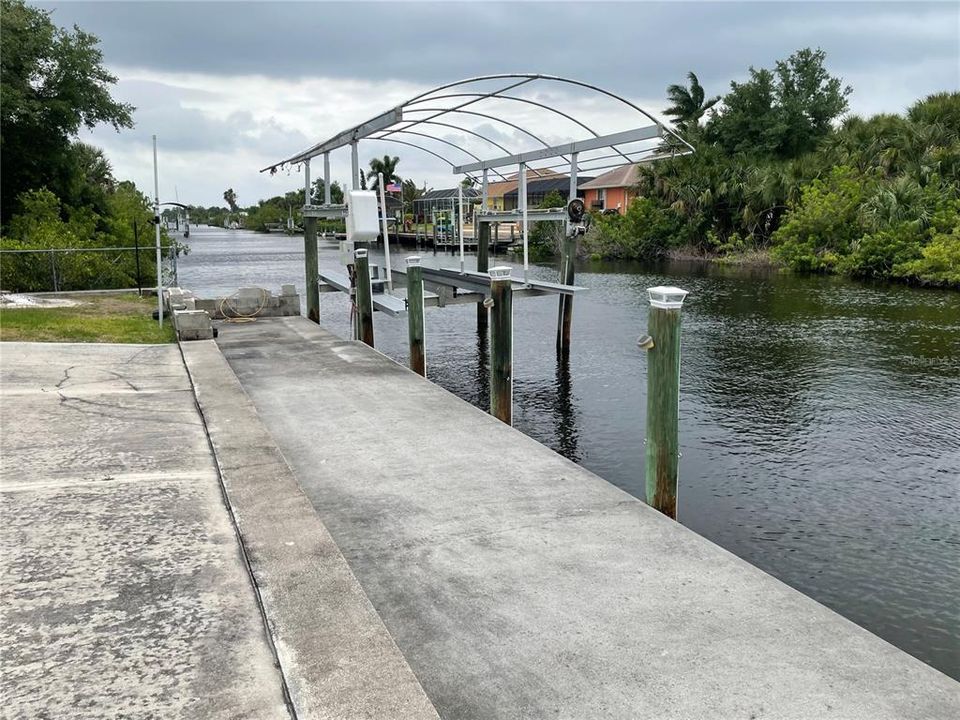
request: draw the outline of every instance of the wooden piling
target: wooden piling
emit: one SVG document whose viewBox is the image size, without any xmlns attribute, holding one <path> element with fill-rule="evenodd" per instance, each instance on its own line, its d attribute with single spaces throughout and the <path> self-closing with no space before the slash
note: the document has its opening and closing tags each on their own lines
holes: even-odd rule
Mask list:
<svg viewBox="0 0 960 720">
<path fill-rule="evenodd" d="M 420 256 L 411 256 L 406 258 L 407 276 L 407 306 L 410 361 L 410 368 L 419 375 L 426 377 L 423 287 L 421 260 Z"/>
<path fill-rule="evenodd" d="M 677 501 L 679 446 L 679 388 L 681 333 L 681 305 L 687 292 L 673 287 L 648 288 L 650 303 L 647 338 L 641 338 L 641 344 L 648 352 L 648 370 L 645 471 L 646 503 L 673 519 L 677 518 Z"/>
<path fill-rule="evenodd" d="M 491 279 L 490 336 L 490 411 L 493 416 L 508 424 L 512 424 L 512 391 L 513 387 L 512 368 L 513 353 L 512 308 L 512 288 L 511 269 L 507 267 L 495 267 L 488 270 Z"/>
<path fill-rule="evenodd" d="M 475 217 L 474 225 L 477 236 L 477 272 L 487 273 L 489 269 L 489 246 L 491 230 L 490 223 L 484 222 L 477 222 Z M 478 331 L 486 332 L 488 327 L 488 311 L 483 302 L 477 303 L 477 325 Z"/>
<path fill-rule="evenodd" d="M 559 354 L 566 357 L 569 353 L 571 338 L 573 295 L 560 294 L 559 300 L 556 349 Z M 566 236 L 562 242 L 562 246 L 559 282 L 566 285 L 573 285 L 575 278 L 575 269 L 574 265 L 576 254 L 577 240 L 575 236 Z"/>
<path fill-rule="evenodd" d="M 368 251 L 364 249 L 356 249 L 355 254 L 356 297 L 358 321 L 359 339 L 374 348 L 373 305 L 368 255 Z"/>
<path fill-rule="evenodd" d="M 317 236 L 317 217 L 304 217 L 303 221 L 304 225 L 304 253 L 305 257 L 306 301 L 307 315 L 308 319 L 318 324 L 320 323 L 319 272 L 318 261 L 319 263 Z"/>
</svg>

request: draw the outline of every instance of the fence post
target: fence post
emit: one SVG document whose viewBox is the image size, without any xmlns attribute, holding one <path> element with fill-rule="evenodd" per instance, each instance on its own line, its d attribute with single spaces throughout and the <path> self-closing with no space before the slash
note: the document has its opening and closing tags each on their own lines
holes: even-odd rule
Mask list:
<svg viewBox="0 0 960 720">
<path fill-rule="evenodd" d="M 513 387 L 512 368 L 513 353 L 512 308 L 512 287 L 511 268 L 500 266 L 489 269 L 491 293 L 490 360 L 490 413 L 507 424 L 512 424 L 512 391 Z"/>
<path fill-rule="evenodd" d="M 474 223 L 475 233 L 477 233 L 477 272 L 487 273 L 489 269 L 489 245 L 491 229 L 489 222 L 479 222 L 475 214 Z M 477 326 L 478 332 L 486 332 L 488 327 L 488 309 L 482 301 L 477 304 Z"/>
<path fill-rule="evenodd" d="M 51 267 L 53 290 L 55 292 L 59 290 L 57 281 L 56 268 L 55 254 L 53 250 L 50 250 L 50 257 Z"/>
<path fill-rule="evenodd" d="M 425 347 L 423 286 L 421 260 L 420 256 L 411 256 L 406 258 L 407 274 L 407 301 L 410 362 L 411 369 L 418 374 L 425 377 L 426 373 Z"/>
<path fill-rule="evenodd" d="M 135 260 L 136 276 L 138 291 L 138 295 L 142 296 L 142 283 L 141 268 L 139 252 L 139 234 L 136 219 L 134 219 L 133 222 L 134 242 L 135 250 Z"/>
<path fill-rule="evenodd" d="M 374 348 L 373 305 L 368 255 L 367 249 L 356 249 L 355 256 L 356 293 L 358 315 L 359 340 Z"/>
<path fill-rule="evenodd" d="M 638 344 L 648 352 L 645 476 L 646 503 L 673 519 L 677 518 L 677 501 L 679 446 L 679 392 L 681 329 L 681 307 L 687 291 L 674 287 L 661 287 L 648 288 L 650 306 L 647 336 L 641 337 Z"/>
</svg>

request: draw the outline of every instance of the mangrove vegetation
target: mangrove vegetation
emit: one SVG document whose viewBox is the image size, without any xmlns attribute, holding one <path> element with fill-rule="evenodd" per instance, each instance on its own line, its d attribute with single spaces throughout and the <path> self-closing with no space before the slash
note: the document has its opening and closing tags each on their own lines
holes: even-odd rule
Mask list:
<svg viewBox="0 0 960 720">
<path fill-rule="evenodd" d="M 598 215 L 582 250 L 597 257 L 644 259 L 667 255 L 691 255 L 725 260 L 778 263 L 797 271 L 839 273 L 853 277 L 898 279 L 921 284 L 960 286 L 960 93 L 940 93 L 915 102 L 904 115 L 884 114 L 866 118 L 846 114 L 852 89 L 826 71 L 824 52 L 804 49 L 769 69 L 751 69 L 746 82 L 732 82 L 726 95 L 709 99 L 692 72 L 687 86 L 671 85 L 667 93 L 672 104 L 666 112 L 679 132 L 697 148 L 693 154 L 669 158 L 638 168 L 637 196 L 624 215 Z"/>
</svg>

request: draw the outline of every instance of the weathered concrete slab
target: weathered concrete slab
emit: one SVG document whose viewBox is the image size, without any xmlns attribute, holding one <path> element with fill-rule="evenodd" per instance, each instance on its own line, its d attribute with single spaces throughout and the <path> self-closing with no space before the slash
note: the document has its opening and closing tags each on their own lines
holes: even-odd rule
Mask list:
<svg viewBox="0 0 960 720">
<path fill-rule="evenodd" d="M 4 343 L 0 347 L 0 399 L 2 403 L 0 510 L 0 582 L 2 586 L 2 672 L 0 702 L 7 717 L 289 718 L 281 681 L 220 488 L 217 473 L 177 346 L 152 346 Z"/>
<path fill-rule="evenodd" d="M 960 717 L 959 684 L 644 505 L 627 494 L 362 345 L 343 341 L 303 319 L 291 318 L 224 327 L 218 342 L 322 519 L 443 718 L 765 718 L 926 719 Z"/>
<path fill-rule="evenodd" d="M 310 503 L 217 346 L 210 340 L 183 344 L 182 349 L 214 447 L 227 493 L 260 593 L 297 717 L 302 718 L 401 720 L 436 720 L 438 715 Z"/>
</svg>

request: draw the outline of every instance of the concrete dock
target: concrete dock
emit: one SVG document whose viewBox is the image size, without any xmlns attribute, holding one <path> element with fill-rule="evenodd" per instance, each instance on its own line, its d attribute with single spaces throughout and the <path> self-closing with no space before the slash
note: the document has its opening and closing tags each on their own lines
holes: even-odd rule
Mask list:
<svg viewBox="0 0 960 720">
<path fill-rule="evenodd" d="M 195 350 L 213 350 L 216 378 L 206 378 L 200 357 L 194 357 L 207 417 L 200 418 L 192 384 L 177 345 L 0 344 L 0 397 L 3 409 L 0 556 L 2 631 L 0 635 L 0 716 L 14 718 L 298 718 L 436 720 L 436 712 L 293 477 L 212 342 L 196 344 Z M 229 416 L 220 423 L 220 400 L 229 404 Z"/>
<path fill-rule="evenodd" d="M 282 683 L 217 478 L 216 467 L 177 345 L 0 344 L 0 387 L 2 391 L 2 482 L 0 486 L 0 580 L 2 588 L 2 715 L 11 718 L 126 717 L 289 718 Z"/>
<path fill-rule="evenodd" d="M 362 344 L 341 340 L 301 317 L 221 325 L 219 339 L 170 346 L 0 344 L 0 398 L 3 402 L 0 561 L 3 620 L 0 691 L 4 717 L 293 718 L 432 720 L 547 718 L 758 718 L 927 719 L 960 717 L 960 684 L 661 515 L 627 494 Z"/>
<path fill-rule="evenodd" d="M 299 317 L 222 327 L 217 343 L 293 472 L 436 709 L 442 718 L 864 718 L 954 718 L 960 716 L 960 684 L 660 514 L 608 483 L 361 344 L 344 341 Z"/>
</svg>

